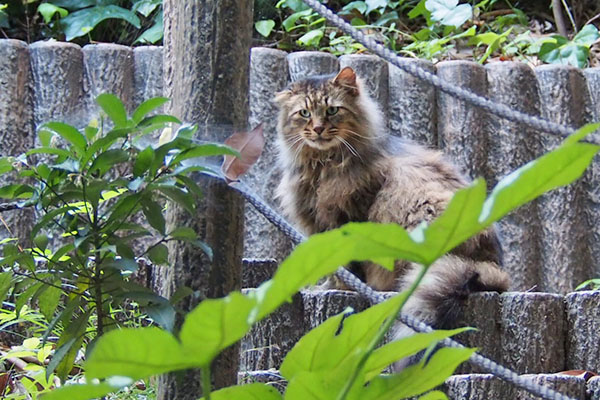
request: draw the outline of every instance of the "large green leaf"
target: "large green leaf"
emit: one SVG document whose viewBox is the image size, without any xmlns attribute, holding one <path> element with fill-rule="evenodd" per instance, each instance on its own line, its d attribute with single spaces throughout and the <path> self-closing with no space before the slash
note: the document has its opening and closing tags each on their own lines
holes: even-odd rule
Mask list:
<svg viewBox="0 0 600 400">
<path fill-rule="evenodd" d="M 208 366 L 214 357 L 222 350 L 242 338 L 250 330 L 249 315 L 255 305 L 254 301 L 236 291 L 224 298 L 205 300 L 191 312 L 187 316 L 180 332 L 180 339 L 186 355 L 202 366 Z"/>
<path fill-rule="evenodd" d="M 460 26 L 472 17 L 472 6 L 468 4 L 458 4 L 458 0 L 428 0 L 424 3 L 427 10 L 431 12 L 431 19 L 441 23 L 441 25 L 458 27 Z"/>
<path fill-rule="evenodd" d="M 269 20 L 264 20 L 256 21 L 254 25 L 256 30 L 264 37 L 268 37 L 272 31 L 275 26 L 275 21 L 271 20 L 273 19 L 267 19 Z"/>
<path fill-rule="evenodd" d="M 121 128 L 127 126 L 127 112 L 124 105 L 118 97 L 113 94 L 103 93 L 96 98 L 96 102 L 113 122 L 116 128 Z"/>
<path fill-rule="evenodd" d="M 140 122 L 145 117 L 150 113 L 163 105 L 169 101 L 169 99 L 165 97 L 156 97 L 147 100 L 140 104 L 133 113 L 132 119 L 136 124 Z"/>
<path fill-rule="evenodd" d="M 92 163 L 89 169 L 89 173 L 96 174 L 101 177 L 107 172 L 116 164 L 123 163 L 129 161 L 129 153 L 124 150 L 115 148 L 107 150 L 99 155 Z"/>
<path fill-rule="evenodd" d="M 64 123 L 58 122 L 48 122 L 42 126 L 42 127 L 52 131 L 63 137 L 66 141 L 70 143 L 77 154 L 81 157 L 85 152 L 87 142 L 85 136 L 72 126 Z"/>
<path fill-rule="evenodd" d="M 588 24 L 583 27 L 576 35 L 573 39 L 573 42 L 585 46 L 589 47 L 593 45 L 600 37 L 600 33 L 598 29 L 593 24 Z"/>
<path fill-rule="evenodd" d="M 463 332 L 473 328 L 460 328 L 453 330 L 438 330 L 428 333 L 416 333 L 410 336 L 385 344 L 374 351 L 369 357 L 365 365 L 365 369 L 366 379 L 368 380 L 382 372 L 386 367 L 399 360 L 412 355 L 429 347 L 435 343 L 446 338 Z"/>
<path fill-rule="evenodd" d="M 133 168 L 133 172 L 136 177 L 140 176 L 147 171 L 154 160 L 155 153 L 151 146 L 148 146 L 138 154 L 135 160 Z"/>
<path fill-rule="evenodd" d="M 57 309 L 62 293 L 62 291 L 59 287 L 61 283 L 60 280 L 54 282 L 55 286 L 47 286 L 45 290 L 41 292 L 38 298 L 38 303 L 40 311 L 46 318 L 47 321 L 51 321 L 53 316 Z"/>
<path fill-rule="evenodd" d="M 163 208 L 157 203 L 148 197 L 144 197 L 141 202 L 142 206 L 142 210 L 149 224 L 161 234 L 164 235 L 165 231 L 166 222 L 163 213 Z"/>
<path fill-rule="evenodd" d="M 137 28 L 140 28 L 140 20 L 134 12 L 115 5 L 108 5 L 104 6 L 95 6 L 74 12 L 61 20 L 63 26 L 67 42 L 75 38 L 85 35 L 92 30 L 101 22 L 107 19 L 121 19 L 128 22 Z"/>
<path fill-rule="evenodd" d="M 164 31 L 163 11 L 161 10 L 156 16 L 154 20 L 155 24 L 146 30 L 135 40 L 134 44 L 138 43 L 153 44 L 163 39 Z"/>
<path fill-rule="evenodd" d="M 86 377 L 89 379 L 96 378 L 100 379 L 112 376 L 126 376 L 134 379 L 138 379 L 167 372 L 198 366 L 196 360 L 184 353 L 177 339 L 170 333 L 158 328 L 153 327 L 149 328 L 134 329 L 128 328 L 110 331 L 98 339 L 94 348 L 85 364 Z"/>
<path fill-rule="evenodd" d="M 281 394 L 272 386 L 261 383 L 253 383 L 251 384 L 228 387 L 211 393 L 211 399 L 216 400 L 229 400 L 233 399 L 238 400 L 281 400 L 282 398 Z M 199 400 L 204 400 L 204 397 Z"/>
<path fill-rule="evenodd" d="M 241 155 L 238 152 L 232 149 L 228 146 L 219 144 L 203 144 L 182 152 L 175 157 L 171 162 L 170 165 L 175 165 L 180 162 L 191 158 L 211 156 L 226 155 L 230 155 L 238 157 Z"/>
<path fill-rule="evenodd" d="M 7 271 L 5 272 L 1 272 L 0 275 L 0 303 L 3 302 L 8 292 L 11 287 L 12 277 L 13 276 L 11 271 Z"/>
<path fill-rule="evenodd" d="M 406 296 L 401 294 L 359 313 L 344 318 L 344 314 L 340 314 L 326 321 L 303 336 L 286 357 L 280 368 L 281 373 L 286 379 L 290 380 L 298 373 L 302 371 L 325 371 L 334 369 L 345 364 L 356 355 L 357 351 L 365 353 L 373 343 L 385 320 L 389 318 L 394 318 Z"/>
<path fill-rule="evenodd" d="M 436 351 L 426 362 L 422 361 L 418 364 L 407 368 L 400 373 L 388 376 L 379 376 L 370 381 L 369 385 L 362 387 L 361 390 L 355 392 L 347 399 L 374 400 L 393 400 L 412 397 L 426 392 L 442 384 L 455 370 L 461 363 L 469 359 L 475 350 L 464 348 L 443 348 Z"/>
<path fill-rule="evenodd" d="M 58 13 L 60 18 L 64 18 L 68 15 L 68 11 L 66 9 L 62 8 L 50 3 L 43 3 L 38 6 L 37 11 L 43 16 L 45 24 L 49 24 L 54 16 L 54 15 Z"/>
</svg>

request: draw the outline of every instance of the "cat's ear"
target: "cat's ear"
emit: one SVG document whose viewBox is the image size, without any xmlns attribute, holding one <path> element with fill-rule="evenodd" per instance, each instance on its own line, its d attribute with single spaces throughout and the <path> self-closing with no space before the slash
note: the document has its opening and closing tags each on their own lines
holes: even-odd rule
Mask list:
<svg viewBox="0 0 600 400">
<path fill-rule="evenodd" d="M 292 95 L 292 91 L 288 89 L 276 93 L 276 94 L 274 98 L 275 103 L 280 107 L 288 100 L 289 100 Z"/>
<path fill-rule="evenodd" d="M 333 83 L 337 84 L 347 89 L 351 90 L 354 95 L 358 94 L 358 87 L 356 74 L 354 70 L 350 67 L 345 67 L 337 74 L 333 80 Z"/>
</svg>

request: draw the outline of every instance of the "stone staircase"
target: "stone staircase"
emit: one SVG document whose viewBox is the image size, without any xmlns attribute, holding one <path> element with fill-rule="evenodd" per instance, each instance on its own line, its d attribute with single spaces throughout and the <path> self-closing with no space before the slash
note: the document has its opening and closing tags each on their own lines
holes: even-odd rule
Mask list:
<svg viewBox="0 0 600 400">
<path fill-rule="evenodd" d="M 522 374 L 528 374 L 535 382 L 544 384 L 576 399 L 600 399 L 600 377 L 579 376 L 555 374 L 562 371 L 575 370 L 600 371 L 600 291 L 581 291 L 564 295 L 534 292 L 480 293 L 470 296 L 465 305 L 463 325 L 475 327 L 479 330 L 462 334 L 456 339 L 467 346 L 480 348 L 480 353 Z M 303 334 L 349 306 L 361 311 L 369 306 L 369 300 L 354 292 L 331 290 L 304 290 L 273 314 L 255 326 L 242 341 L 239 378 L 241 382 L 256 381 L 268 382 L 283 389 L 285 382 L 276 372 L 286 354 Z M 463 364 L 456 375 L 447 380 L 444 389 L 452 400 L 511 399 L 532 399 L 537 398 L 468 364 Z M 278 265 L 275 261 L 245 260 L 243 285 L 250 290 L 269 278 Z"/>
</svg>

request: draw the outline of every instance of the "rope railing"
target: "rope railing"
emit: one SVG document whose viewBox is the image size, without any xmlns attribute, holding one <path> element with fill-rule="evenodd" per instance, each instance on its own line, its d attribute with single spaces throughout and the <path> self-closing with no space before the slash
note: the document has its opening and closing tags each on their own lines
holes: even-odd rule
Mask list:
<svg viewBox="0 0 600 400">
<path fill-rule="evenodd" d="M 443 80 L 436 75 L 412 63 L 406 63 L 395 53 L 354 27 L 322 4 L 317 0 L 302 0 L 320 15 L 328 20 L 331 24 L 349 35 L 371 52 L 411 75 L 427 82 L 447 94 L 486 110 L 495 115 L 508 120 L 525 124 L 544 132 L 565 138 L 574 132 L 575 128 L 559 124 L 540 117 L 515 110 L 509 106 L 492 101 L 482 96 Z M 600 144 L 596 139 L 589 137 L 585 141 L 596 144 Z"/>
</svg>

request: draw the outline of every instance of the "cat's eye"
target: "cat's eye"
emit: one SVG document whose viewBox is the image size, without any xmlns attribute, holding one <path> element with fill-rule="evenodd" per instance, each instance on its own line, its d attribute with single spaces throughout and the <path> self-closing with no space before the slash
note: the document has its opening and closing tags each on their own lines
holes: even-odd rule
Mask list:
<svg viewBox="0 0 600 400">
<path fill-rule="evenodd" d="M 305 109 L 301 109 L 299 112 L 300 115 L 305 118 L 309 118 L 311 115 L 310 111 L 309 111 Z"/>
<path fill-rule="evenodd" d="M 327 115 L 335 115 L 339 111 L 339 107 L 333 106 L 329 106 L 326 111 Z"/>
</svg>

